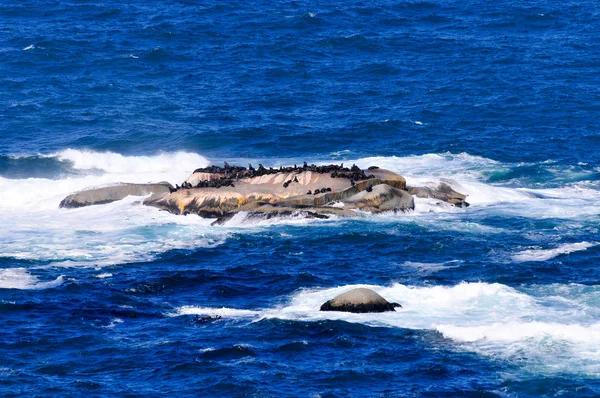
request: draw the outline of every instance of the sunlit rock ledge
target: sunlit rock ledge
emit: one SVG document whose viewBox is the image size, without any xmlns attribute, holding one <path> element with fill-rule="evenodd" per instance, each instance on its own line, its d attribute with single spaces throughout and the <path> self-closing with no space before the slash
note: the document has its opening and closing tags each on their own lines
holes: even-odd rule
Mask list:
<svg viewBox="0 0 600 398">
<path fill-rule="evenodd" d="M 461 207 L 468 206 L 464 195 L 454 191 L 449 185 L 442 184 L 436 189 L 421 187 L 407 187 L 405 178 L 394 172 L 373 166 L 365 170 L 353 166 L 349 168 L 338 165 L 318 166 L 308 165 L 271 169 L 264 168 L 261 164 L 256 170 L 252 167 L 229 166 L 226 162 L 225 167 L 212 166 L 198 169 L 181 184 L 174 187 L 162 184 L 140 186 L 139 194 L 153 194 L 143 201 L 144 205 L 183 215 L 194 214 L 207 218 L 217 218 L 216 223 L 223 223 L 240 212 L 267 218 L 278 216 L 296 215 L 308 218 L 328 218 L 332 216 L 348 217 L 357 215 L 358 210 L 371 213 L 392 212 L 402 212 L 414 209 L 415 204 L 413 196 L 433 198 Z M 94 204 L 108 203 L 137 193 L 132 191 L 132 183 L 78 192 L 64 199 L 60 207 L 78 207 Z"/>
</svg>

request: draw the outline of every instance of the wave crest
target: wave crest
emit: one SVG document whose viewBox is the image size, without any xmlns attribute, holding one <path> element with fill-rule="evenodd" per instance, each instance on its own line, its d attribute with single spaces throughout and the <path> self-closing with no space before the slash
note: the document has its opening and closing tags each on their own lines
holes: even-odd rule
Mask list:
<svg viewBox="0 0 600 398">
<path fill-rule="evenodd" d="M 53 281 L 45 282 L 40 282 L 36 276 L 32 275 L 24 268 L 11 268 L 7 269 L 0 269 L 0 289 L 36 290 L 57 287 L 63 283 L 63 278 L 61 275 Z"/>
<path fill-rule="evenodd" d="M 197 154 L 185 152 L 163 153 L 152 156 L 125 156 L 117 153 L 109 152 L 96 152 L 83 150 L 69 149 L 48 156 L 51 157 L 56 157 L 61 161 L 67 161 L 73 163 L 73 168 L 81 170 L 102 170 L 109 173 L 119 174 L 140 173 L 151 173 L 170 172 L 174 169 L 188 170 L 192 171 L 196 168 L 209 166 L 209 163 L 207 159 Z"/>
</svg>

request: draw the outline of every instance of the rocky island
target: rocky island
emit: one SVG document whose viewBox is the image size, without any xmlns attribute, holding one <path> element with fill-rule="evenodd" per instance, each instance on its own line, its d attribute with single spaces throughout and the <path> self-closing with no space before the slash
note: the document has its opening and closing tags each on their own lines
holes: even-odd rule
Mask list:
<svg viewBox="0 0 600 398">
<path fill-rule="evenodd" d="M 81 191 L 70 195 L 61 202 L 60 207 L 71 208 L 108 203 L 132 195 L 149 195 L 142 204 L 182 215 L 195 214 L 205 218 L 216 218 L 215 224 L 222 224 L 239 212 L 245 212 L 251 216 L 270 218 L 276 216 L 296 215 L 308 218 L 328 218 L 332 216 L 356 216 L 358 210 L 373 213 L 390 212 L 402 212 L 414 209 L 414 196 L 422 198 L 433 198 L 460 207 L 468 206 L 464 195 L 455 191 L 448 185 L 443 183 L 434 189 L 427 187 L 407 187 L 404 177 L 391 171 L 374 166 L 364 170 L 356 166 L 332 165 L 317 166 L 305 164 L 277 168 L 231 166 L 226 162 L 223 167 L 213 166 L 197 169 L 180 185 L 173 186 L 168 183 L 146 184 L 124 184 Z"/>
</svg>

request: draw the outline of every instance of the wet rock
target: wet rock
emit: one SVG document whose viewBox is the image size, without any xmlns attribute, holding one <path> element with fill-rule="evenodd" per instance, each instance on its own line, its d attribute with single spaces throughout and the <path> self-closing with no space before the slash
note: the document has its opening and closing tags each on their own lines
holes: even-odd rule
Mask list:
<svg viewBox="0 0 600 398">
<path fill-rule="evenodd" d="M 454 205 L 457 207 L 468 207 L 469 203 L 466 202 L 466 195 L 454 191 L 448 184 L 441 182 L 438 187 L 434 189 L 427 187 L 407 187 L 407 189 L 410 194 L 420 198 L 434 198 Z"/>
<path fill-rule="evenodd" d="M 143 204 L 165 210 L 177 214 L 196 214 L 206 217 L 227 220 L 232 214 L 242 211 L 257 213 L 262 212 L 286 214 L 290 208 L 304 211 L 309 215 L 318 218 L 324 213 L 319 209 L 331 202 L 342 202 L 367 189 L 371 190 L 369 197 L 352 199 L 348 209 L 361 209 L 374 212 L 392 210 L 404 210 L 415 207 L 411 196 L 402 190 L 405 186 L 405 178 L 395 173 L 381 169 L 373 170 L 379 174 L 358 181 L 353 184 L 353 180 L 342 177 L 332 177 L 328 166 L 303 166 L 303 168 L 285 168 L 280 172 L 270 172 L 265 169 L 258 175 L 236 179 L 234 187 L 226 186 L 217 188 L 205 187 L 178 190 L 174 192 L 158 194 L 146 199 Z M 210 169 L 203 169 L 194 174 L 202 173 L 205 179 Z M 357 215 L 346 210 L 343 215 Z M 381 185 L 388 186 L 390 189 L 376 188 Z M 243 174 L 248 175 L 249 171 L 245 170 Z M 354 175 L 359 172 L 350 170 Z M 377 195 L 383 196 L 377 199 Z"/>
<path fill-rule="evenodd" d="M 337 311 L 357 313 L 375 313 L 393 311 L 398 307 L 402 306 L 397 303 L 390 303 L 377 293 L 372 290 L 364 288 L 356 288 L 337 296 L 333 299 L 328 301 L 321 306 L 320 311 Z"/>
<path fill-rule="evenodd" d="M 127 183 L 106 187 L 85 190 L 69 195 L 59 203 L 59 208 L 76 208 L 109 203 L 123 199 L 128 196 L 145 196 L 150 194 L 163 193 L 169 193 L 173 188 L 170 183 L 164 182 L 154 184 L 133 184 Z"/>
<path fill-rule="evenodd" d="M 375 213 L 387 211 L 394 211 L 399 210 L 403 211 L 410 210 L 414 210 L 414 197 L 407 192 L 393 187 L 386 184 L 380 184 L 373 186 L 368 186 L 365 190 L 358 193 L 343 201 L 345 209 L 349 209 L 354 208 Z"/>
<path fill-rule="evenodd" d="M 436 189 L 425 187 L 406 187 L 406 181 L 400 174 L 373 166 L 364 171 L 355 165 L 349 168 L 342 165 L 327 165 L 321 166 L 309 165 L 273 168 L 260 165 L 256 169 L 250 165 L 246 168 L 225 163 L 224 167 L 211 166 L 195 170 L 183 183 L 174 187 L 167 183 L 149 184 L 124 184 L 87 190 L 70 195 L 61 202 L 60 207 L 71 208 L 108 203 L 133 195 L 137 196 L 152 195 L 144 200 L 143 204 L 181 215 L 195 214 L 207 218 L 216 218 L 217 225 L 225 222 L 241 211 L 250 215 L 269 218 L 274 216 L 293 217 L 298 215 L 309 218 L 328 218 L 332 216 L 356 216 L 358 210 L 374 213 L 412 210 L 415 206 L 413 196 L 439 199 L 459 207 L 468 207 L 465 196 L 455 191 L 443 181 Z"/>
</svg>

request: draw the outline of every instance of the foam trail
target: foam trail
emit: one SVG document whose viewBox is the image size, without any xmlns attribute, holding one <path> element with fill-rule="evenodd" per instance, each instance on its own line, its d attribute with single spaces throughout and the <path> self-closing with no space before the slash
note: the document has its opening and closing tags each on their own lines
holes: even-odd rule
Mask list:
<svg viewBox="0 0 600 398">
<path fill-rule="evenodd" d="M 0 269 L 0 289 L 11 289 L 30 290 L 34 289 L 36 290 L 57 287 L 63 283 L 63 277 L 59 276 L 56 280 L 47 282 L 40 282 L 36 276 L 29 274 L 25 268 L 10 268 L 8 269 Z"/>
<path fill-rule="evenodd" d="M 584 251 L 592 247 L 597 246 L 597 243 L 591 242 L 579 242 L 581 243 L 564 244 L 552 249 L 543 250 L 539 249 L 526 250 L 518 253 L 512 256 L 512 259 L 517 262 L 538 261 L 545 261 L 564 254 L 567 254 L 579 251 Z"/>
<path fill-rule="evenodd" d="M 554 322 L 527 322 L 523 323 L 515 322 L 509 323 L 494 323 L 489 325 L 469 327 L 463 327 L 452 325 L 439 325 L 435 328 L 441 332 L 444 336 L 458 341 L 467 342 L 490 341 L 510 343 L 532 339 L 537 339 L 539 340 L 547 338 L 575 343 L 596 343 L 600 342 L 600 322 L 588 326 L 584 326 L 576 324 L 567 325 Z"/>
<path fill-rule="evenodd" d="M 239 309 L 223 308 L 200 307 L 188 306 L 184 306 L 177 309 L 175 314 L 171 314 L 172 316 L 183 315 L 206 315 L 211 316 L 234 317 L 257 317 L 261 315 L 260 311 L 255 311 Z"/>
</svg>

